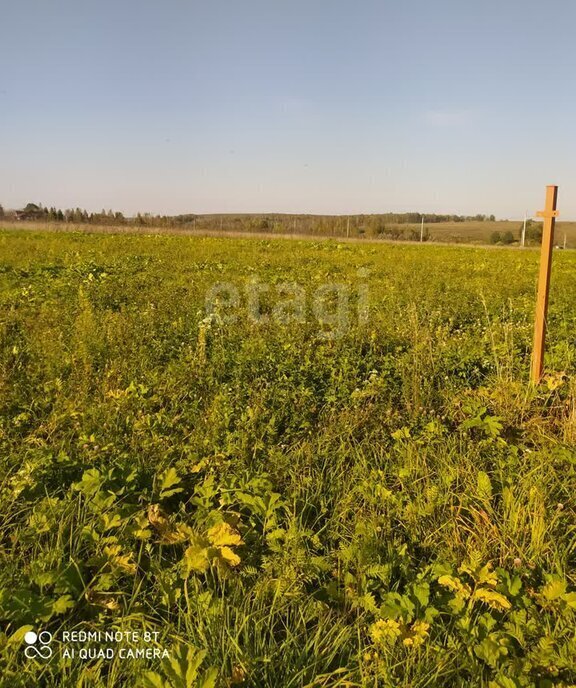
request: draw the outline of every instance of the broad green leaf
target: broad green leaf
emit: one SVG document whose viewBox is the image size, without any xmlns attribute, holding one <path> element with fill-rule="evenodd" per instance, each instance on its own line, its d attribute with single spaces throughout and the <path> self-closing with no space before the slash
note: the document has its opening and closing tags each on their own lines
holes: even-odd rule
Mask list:
<svg viewBox="0 0 576 688">
<path fill-rule="evenodd" d="M 161 475 L 160 494 L 160 498 L 163 499 L 167 498 L 177 493 L 182 492 L 182 488 L 175 488 L 174 486 L 179 484 L 181 480 L 174 467 L 170 467 Z"/>
<path fill-rule="evenodd" d="M 239 556 L 233 552 L 233 550 L 228 547 L 224 546 L 219 548 L 220 555 L 226 562 L 229 566 L 234 567 L 240 564 L 241 560 Z"/>
<path fill-rule="evenodd" d="M 448 575 L 443 575 L 438 578 L 438 583 L 444 587 L 448 588 L 461 598 L 466 599 L 470 596 L 470 587 L 466 584 L 462 583 L 460 579 L 454 576 Z"/>
<path fill-rule="evenodd" d="M 122 519 L 119 513 L 114 513 L 111 515 L 104 513 L 102 516 L 103 525 L 102 523 L 103 530 L 108 530 L 112 529 L 117 528 L 122 525 Z"/>
<path fill-rule="evenodd" d="M 417 583 L 412 586 L 412 589 L 414 596 L 422 607 L 426 607 L 428 605 L 430 593 L 430 588 L 429 584 L 425 582 L 420 582 L 422 583 Z"/>
<path fill-rule="evenodd" d="M 499 581 L 497 575 L 492 569 L 490 562 L 480 568 L 477 572 L 475 576 L 477 583 L 481 585 L 487 585 L 493 587 L 497 585 Z"/>
<path fill-rule="evenodd" d="M 507 648 L 501 645 L 496 638 L 490 635 L 480 643 L 474 647 L 474 653 L 485 662 L 492 667 L 496 667 L 502 658 L 508 654 Z"/>
<path fill-rule="evenodd" d="M 203 573 L 209 568 L 209 562 L 207 554 L 207 548 L 196 544 L 194 544 L 187 548 L 184 554 L 183 562 L 184 564 L 186 575 L 188 575 L 192 572 Z"/>
<path fill-rule="evenodd" d="M 217 547 L 232 546 L 243 544 L 240 534 L 226 522 L 222 522 L 208 530 L 208 538 L 213 545 Z"/>
<path fill-rule="evenodd" d="M 70 595 L 66 594 L 59 597 L 53 604 L 52 609 L 55 614 L 64 614 L 67 610 L 72 609 L 75 605 L 74 601 Z"/>
<path fill-rule="evenodd" d="M 94 496 L 99 490 L 104 481 L 104 479 L 100 472 L 96 468 L 92 468 L 85 471 L 84 472 L 80 481 L 72 485 L 73 488 L 83 493 L 85 496 L 90 497 Z"/>
<path fill-rule="evenodd" d="M 549 601 L 553 601 L 563 596 L 566 592 L 567 585 L 565 580 L 558 577 L 552 577 L 544 586 L 541 591 L 541 594 L 543 598 Z"/>
<path fill-rule="evenodd" d="M 190 527 L 185 524 L 179 524 L 173 527 L 168 527 L 163 530 L 159 542 L 162 544 L 178 544 L 187 541 L 193 537 L 194 533 Z"/>
<path fill-rule="evenodd" d="M 522 587 L 522 581 L 519 576 L 515 576 L 511 578 L 508 586 L 508 591 L 510 595 L 515 596 L 519 593 Z"/>
<path fill-rule="evenodd" d="M 151 671 L 147 671 L 142 677 L 141 682 L 142 688 L 171 688 L 169 684 L 165 682 L 163 678 L 156 672 Z"/>
<path fill-rule="evenodd" d="M 113 569 L 118 569 L 124 573 L 134 575 L 137 570 L 137 566 L 132 560 L 132 554 L 122 554 L 120 545 L 116 544 L 115 545 L 105 546 L 104 549 L 104 553 Z"/>
<path fill-rule="evenodd" d="M 218 669 L 214 667 L 207 669 L 199 680 L 197 684 L 197 688 L 215 688 L 218 677 Z"/>
<path fill-rule="evenodd" d="M 483 471 L 479 471 L 477 478 L 477 487 L 479 496 L 481 500 L 485 502 L 489 502 L 492 498 L 492 484 L 488 474 Z"/>
<path fill-rule="evenodd" d="M 499 675 L 495 681 L 490 681 L 489 688 L 519 688 L 521 684 L 513 679 L 503 675 Z"/>
<path fill-rule="evenodd" d="M 484 602 L 493 608 L 502 611 L 506 610 L 511 608 L 511 604 L 505 596 L 493 590 L 486 588 L 477 588 L 473 594 L 473 599 Z"/>
<path fill-rule="evenodd" d="M 167 659 L 163 660 L 162 665 L 162 669 L 175 688 L 194 688 L 195 681 L 198 675 L 198 671 L 207 653 L 192 646 L 182 646 L 174 650 L 172 655 Z"/>
</svg>

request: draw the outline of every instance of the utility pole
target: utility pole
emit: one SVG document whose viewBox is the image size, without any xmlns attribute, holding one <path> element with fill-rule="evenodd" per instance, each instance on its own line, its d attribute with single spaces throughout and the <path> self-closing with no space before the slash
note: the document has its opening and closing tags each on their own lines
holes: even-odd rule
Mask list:
<svg viewBox="0 0 576 688">
<path fill-rule="evenodd" d="M 420 242 L 422 243 L 424 239 L 424 215 L 422 215 L 421 221 L 420 238 Z"/>
<path fill-rule="evenodd" d="M 567 247 L 567 236 L 566 232 L 564 232 L 564 236 L 563 247 L 565 250 Z"/>
<path fill-rule="evenodd" d="M 350 218 L 348 215 L 347 220 L 347 225 L 346 234 L 347 238 L 349 237 L 350 233 Z"/>
<path fill-rule="evenodd" d="M 522 233 L 521 238 L 521 247 L 524 247 L 525 245 L 526 228 L 527 222 L 527 211 L 525 211 L 524 218 Z"/>
<path fill-rule="evenodd" d="M 538 384 L 542 376 L 546 331 L 546 320 L 548 305 L 549 289 L 551 268 L 554 234 L 555 220 L 559 213 L 556 208 L 557 202 L 558 187 L 550 184 L 547 188 L 545 210 L 537 212 L 537 216 L 544 218 L 538 286 L 535 320 L 534 343 L 532 363 L 531 380 L 533 384 Z"/>
</svg>

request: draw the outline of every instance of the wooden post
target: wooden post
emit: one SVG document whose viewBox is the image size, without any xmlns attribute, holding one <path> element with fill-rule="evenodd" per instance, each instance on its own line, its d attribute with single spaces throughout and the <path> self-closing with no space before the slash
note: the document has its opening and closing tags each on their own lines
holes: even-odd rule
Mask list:
<svg viewBox="0 0 576 688">
<path fill-rule="evenodd" d="M 555 219 L 558 215 L 556 208 L 558 187 L 553 185 L 548 185 L 546 193 L 546 203 L 544 211 L 539 211 L 536 215 L 544 218 L 538 288 L 535 319 L 534 343 L 532 363 L 531 380 L 533 384 L 538 384 L 542 376 L 545 346 L 546 324 L 552 255 L 553 247 Z"/>
</svg>

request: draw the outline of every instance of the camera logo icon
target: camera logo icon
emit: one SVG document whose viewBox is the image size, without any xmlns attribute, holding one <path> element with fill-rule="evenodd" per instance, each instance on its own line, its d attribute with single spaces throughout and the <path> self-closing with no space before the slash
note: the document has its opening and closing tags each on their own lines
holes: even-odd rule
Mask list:
<svg viewBox="0 0 576 688">
<path fill-rule="evenodd" d="M 26 657 L 30 659 L 37 657 L 47 660 L 52 656 L 53 652 L 52 648 L 49 646 L 53 638 L 51 633 L 47 631 L 42 631 L 37 634 L 35 631 L 27 631 L 24 637 L 24 640 L 27 645 L 24 652 Z"/>
</svg>

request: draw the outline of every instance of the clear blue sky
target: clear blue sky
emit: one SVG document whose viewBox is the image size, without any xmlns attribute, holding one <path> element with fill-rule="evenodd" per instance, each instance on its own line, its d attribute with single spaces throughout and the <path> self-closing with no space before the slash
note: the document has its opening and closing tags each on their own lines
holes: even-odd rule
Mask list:
<svg viewBox="0 0 576 688">
<path fill-rule="evenodd" d="M 560 184 L 559 205 L 563 219 L 576 218 L 576 7 L 574 0 L 201 0 L 3 0 L 0 55 L 0 203 L 13 208 L 31 201 L 62 207 L 111 208 L 127 212 L 296 212 L 345 213 L 417 210 L 426 212 L 493 213 L 500 217 L 519 217 L 542 207 L 545 183 Z"/>
</svg>

